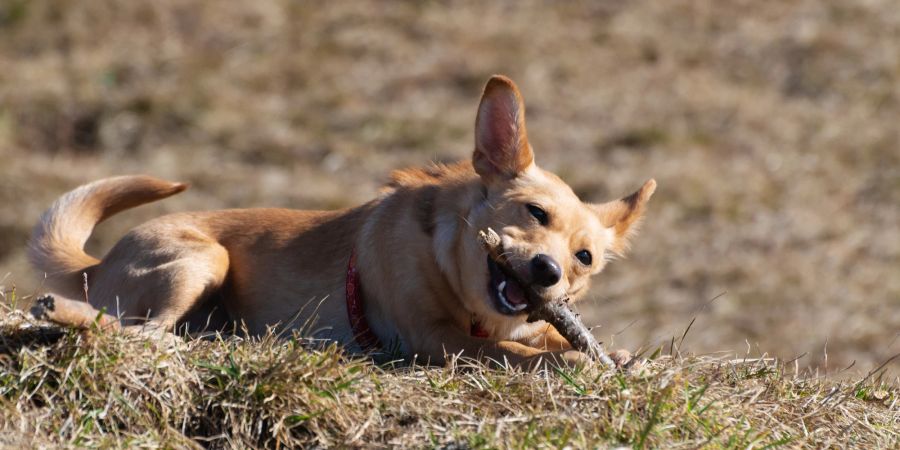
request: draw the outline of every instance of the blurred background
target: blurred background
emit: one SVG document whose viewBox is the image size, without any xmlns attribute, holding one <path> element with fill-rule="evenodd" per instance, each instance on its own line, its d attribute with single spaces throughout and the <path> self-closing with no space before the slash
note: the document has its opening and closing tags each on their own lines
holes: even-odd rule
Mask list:
<svg viewBox="0 0 900 450">
<path fill-rule="evenodd" d="M 856 361 L 853 371 L 866 371 L 900 350 L 900 8 L 895 0 L 763 1 L 756 0 L 540 2 L 346 2 L 167 0 L 137 1 L 0 0 L 0 284 L 22 296 L 38 292 L 41 279 L 26 264 L 23 250 L 31 227 L 54 198 L 82 183 L 106 176 L 141 172 L 194 184 L 188 193 L 123 214 L 100 226 L 89 248 L 99 255 L 131 226 L 165 212 L 236 207 L 336 208 L 370 200 L 391 169 L 470 157 L 475 110 L 484 81 L 495 72 L 516 79 L 527 101 L 529 134 L 540 165 L 561 175 L 584 200 L 604 201 L 628 194 L 650 177 L 660 184 L 630 258 L 616 262 L 597 278 L 591 294 L 581 307 L 600 338 L 630 349 L 667 344 L 697 318 L 682 346 L 690 351 L 800 357 L 799 364 L 836 371 Z"/>
</svg>

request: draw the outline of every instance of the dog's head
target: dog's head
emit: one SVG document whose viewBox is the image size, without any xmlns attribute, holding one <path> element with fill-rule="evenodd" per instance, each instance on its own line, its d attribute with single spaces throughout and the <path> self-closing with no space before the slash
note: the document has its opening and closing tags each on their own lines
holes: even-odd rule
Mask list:
<svg viewBox="0 0 900 450">
<path fill-rule="evenodd" d="M 624 253 L 656 185 L 652 179 L 635 192 L 621 199 L 599 204 L 583 203 L 560 177 L 536 167 L 533 150 L 527 138 L 524 101 L 514 83 L 506 77 L 494 75 L 486 85 L 477 114 L 475 133 L 476 140 L 472 163 L 483 185 L 485 198 L 467 217 L 473 231 L 491 227 L 500 234 L 504 255 L 501 262 L 495 261 L 472 240 L 463 245 L 461 279 L 466 280 L 464 298 L 468 309 L 481 315 L 498 319 L 524 316 L 531 303 L 566 298 L 576 301 L 587 292 L 591 276 L 601 271 L 610 258 Z"/>
</svg>

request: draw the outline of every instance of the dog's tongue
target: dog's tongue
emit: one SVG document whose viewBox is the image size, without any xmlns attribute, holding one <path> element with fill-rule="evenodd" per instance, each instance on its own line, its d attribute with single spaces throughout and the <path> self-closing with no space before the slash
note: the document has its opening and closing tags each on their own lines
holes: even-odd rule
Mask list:
<svg viewBox="0 0 900 450">
<path fill-rule="evenodd" d="M 509 303 L 515 306 L 527 303 L 527 300 L 524 292 L 519 284 L 513 280 L 509 280 L 504 293 L 506 298 Z"/>
</svg>

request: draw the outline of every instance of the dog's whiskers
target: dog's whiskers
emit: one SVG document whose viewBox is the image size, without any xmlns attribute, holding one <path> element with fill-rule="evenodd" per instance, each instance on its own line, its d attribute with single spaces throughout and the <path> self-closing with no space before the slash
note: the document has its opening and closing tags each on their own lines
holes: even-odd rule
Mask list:
<svg viewBox="0 0 900 450">
<path fill-rule="evenodd" d="M 458 216 L 468 227 L 473 228 L 475 227 L 469 222 L 467 218 L 460 214 Z"/>
</svg>

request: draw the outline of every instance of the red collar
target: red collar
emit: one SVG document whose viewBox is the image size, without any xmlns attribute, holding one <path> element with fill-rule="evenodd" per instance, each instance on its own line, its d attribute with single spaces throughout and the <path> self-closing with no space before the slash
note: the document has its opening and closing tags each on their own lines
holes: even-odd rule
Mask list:
<svg viewBox="0 0 900 450">
<path fill-rule="evenodd" d="M 470 323 L 470 336 L 484 339 L 489 338 L 490 335 L 488 330 L 485 329 L 479 321 L 478 322 L 473 316 Z"/>
<path fill-rule="evenodd" d="M 355 339 L 360 346 L 365 351 L 371 351 L 380 348 L 380 343 L 377 337 L 371 329 L 366 319 L 364 309 L 363 298 L 359 274 L 356 268 L 356 249 L 352 250 L 348 265 L 346 283 L 346 300 L 348 316 L 352 331 Z"/>
<path fill-rule="evenodd" d="M 356 253 L 353 249 L 348 264 L 346 282 L 346 303 L 349 320 L 354 337 L 356 341 L 364 351 L 370 351 L 380 349 L 380 341 L 370 327 L 365 317 L 364 302 L 359 273 L 356 267 Z M 490 336 L 489 332 L 473 317 L 470 324 L 470 336 L 485 339 Z"/>
</svg>

